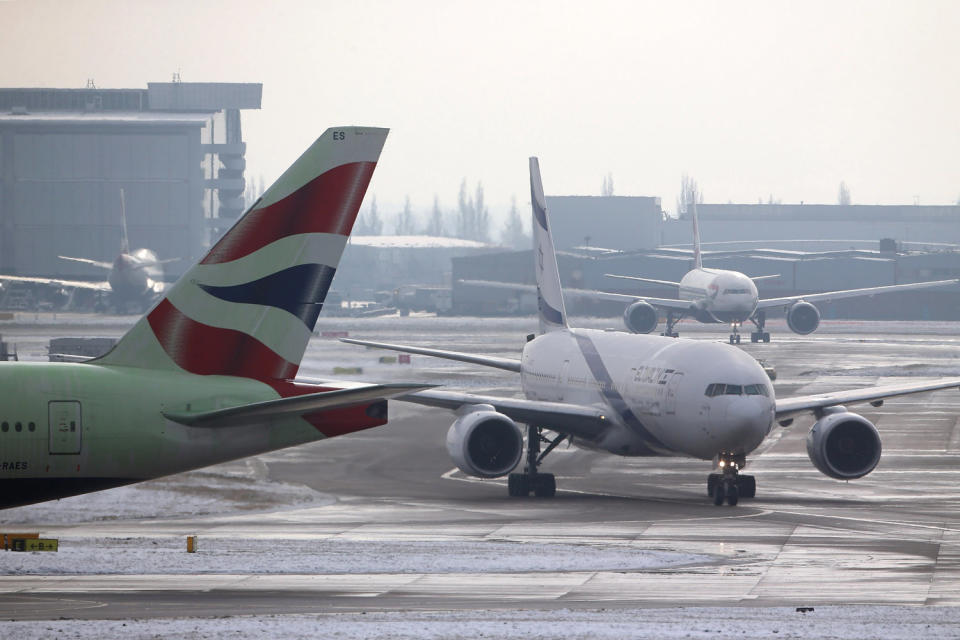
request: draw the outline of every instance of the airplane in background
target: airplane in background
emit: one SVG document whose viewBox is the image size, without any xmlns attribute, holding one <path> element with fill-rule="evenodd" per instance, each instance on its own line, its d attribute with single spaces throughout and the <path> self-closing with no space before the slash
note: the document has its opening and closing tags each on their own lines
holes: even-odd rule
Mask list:
<svg viewBox="0 0 960 640">
<path fill-rule="evenodd" d="M 375 385 L 340 382 L 311 383 L 294 379 L 387 135 L 387 129 L 355 127 L 328 128 L 206 255 L 104 356 L 81 363 L 0 362 L 0 509 L 120 486 L 385 424 L 387 420 L 386 398 L 432 385 Z"/>
<path fill-rule="evenodd" d="M 813 333 L 820 324 L 820 312 L 814 303 L 895 292 L 947 286 L 960 284 L 960 279 L 901 284 L 761 299 L 756 286 L 757 281 L 779 278 L 779 275 L 748 276 L 736 271 L 703 267 L 697 211 L 694 203 L 692 211 L 694 246 L 694 269 L 686 273 L 679 282 L 615 274 L 604 274 L 611 278 L 678 287 L 678 298 L 661 298 L 582 289 L 567 289 L 568 296 L 625 303 L 624 324 L 632 333 L 651 333 L 658 327 L 661 311 L 667 316 L 663 336 L 678 337 L 675 327 L 682 318 L 691 317 L 702 323 L 728 323 L 731 328 L 729 344 L 740 344 L 739 326 L 748 321 L 755 325 L 755 331 L 751 331 L 751 342 L 770 342 L 770 335 L 765 326 L 768 311 L 783 310 L 790 331 L 803 335 Z M 519 291 L 533 291 L 532 285 L 474 280 L 460 280 L 462 284 Z"/>
<path fill-rule="evenodd" d="M 144 311 L 156 302 L 165 289 L 162 265 L 177 261 L 181 258 L 159 260 L 153 251 L 143 248 L 131 251 L 128 238 L 125 210 L 125 199 L 124 190 L 120 188 L 121 208 L 121 240 L 120 253 L 112 263 L 86 258 L 63 256 L 57 256 L 63 260 L 82 263 L 108 272 L 107 279 L 103 281 L 91 281 L 25 276 L 0 275 L 0 281 L 15 282 L 55 286 L 67 289 L 81 289 L 109 295 L 110 303 L 119 311 L 134 308 Z"/>
<path fill-rule="evenodd" d="M 707 493 L 717 505 L 755 496 L 756 479 L 739 471 L 772 433 L 775 423 L 788 427 L 798 414 L 811 413 L 817 418 L 807 438 L 807 451 L 813 466 L 831 478 L 850 481 L 874 470 L 881 456 L 880 432 L 867 419 L 846 409 L 845 404 L 868 403 L 878 407 L 889 397 L 960 386 L 960 378 L 778 399 L 761 365 L 742 350 L 721 343 L 569 327 L 537 160 L 530 158 L 530 171 L 535 267 L 539 313 L 539 336 L 529 336 L 519 360 L 423 347 L 341 338 L 343 342 L 449 359 L 517 372 L 524 398 L 507 398 L 433 389 L 402 396 L 399 400 L 454 410 L 457 416 L 446 436 L 447 449 L 457 467 L 470 477 L 493 478 L 508 475 L 509 496 L 554 496 L 556 489 L 555 475 L 538 471 L 545 457 L 565 440 L 586 448 L 624 456 L 672 456 L 712 460 L 716 469 L 707 476 Z M 512 473 L 524 456 L 524 439 L 518 423 L 526 424 L 526 462 L 522 473 Z"/>
</svg>

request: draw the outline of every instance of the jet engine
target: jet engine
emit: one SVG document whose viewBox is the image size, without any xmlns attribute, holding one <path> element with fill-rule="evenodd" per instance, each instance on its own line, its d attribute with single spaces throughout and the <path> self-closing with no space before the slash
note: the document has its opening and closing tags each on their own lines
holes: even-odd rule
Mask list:
<svg viewBox="0 0 960 640">
<path fill-rule="evenodd" d="M 859 478 L 868 474 L 877 466 L 881 456 L 881 442 L 879 433 L 875 426 L 860 415 L 847 411 L 842 407 L 834 407 L 832 411 L 817 421 L 808 434 L 806 441 L 808 455 L 815 467 L 824 474 L 834 479 L 847 480 Z"/>
<path fill-rule="evenodd" d="M 629 330 L 634 333 L 650 333 L 655 329 L 659 321 L 658 312 L 653 306 L 644 301 L 636 301 L 631 304 L 625 309 L 624 316 L 624 323 Z"/>
<path fill-rule="evenodd" d="M 816 306 L 808 302 L 803 301 L 799 301 L 790 306 L 786 314 L 786 320 L 789 328 L 795 333 L 805 335 L 812 333 L 818 328 L 820 320 L 820 313 Z"/>
<path fill-rule="evenodd" d="M 520 430 L 514 421 L 497 411 L 490 405 L 472 405 L 452 424 L 448 432 L 446 443 L 448 452 L 458 468 L 468 475 L 483 478 L 491 478 L 503 476 L 512 471 L 520 461 L 523 449 L 523 438 Z"/>
</svg>

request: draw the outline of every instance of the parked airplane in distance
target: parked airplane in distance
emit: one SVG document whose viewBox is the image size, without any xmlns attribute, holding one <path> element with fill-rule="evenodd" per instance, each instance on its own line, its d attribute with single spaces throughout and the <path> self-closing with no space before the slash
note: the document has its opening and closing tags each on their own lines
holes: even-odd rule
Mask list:
<svg viewBox="0 0 960 640">
<path fill-rule="evenodd" d="M 121 213 L 121 238 L 120 253 L 112 263 L 86 258 L 63 256 L 57 256 L 61 259 L 81 263 L 108 271 L 106 281 L 91 281 L 23 276 L 0 275 L 0 281 L 17 282 L 56 286 L 68 289 L 83 289 L 108 294 L 112 307 L 121 312 L 131 308 L 144 311 L 157 301 L 164 288 L 162 264 L 179 261 L 179 258 L 159 260 L 154 252 L 145 248 L 130 251 L 126 222 L 124 189 L 120 189 Z"/>
<path fill-rule="evenodd" d="M 309 383 L 294 379 L 386 138 L 386 128 L 340 127 L 326 130 L 192 269 L 104 356 L 82 363 L 0 362 L 0 507 L 4 508 L 115 487 L 385 424 L 387 420 L 386 398 L 431 385 L 372 385 L 341 382 Z"/>
<path fill-rule="evenodd" d="M 509 496 L 553 496 L 557 487 L 554 475 L 538 471 L 543 459 L 565 439 L 586 448 L 624 456 L 659 456 L 690 457 L 713 461 L 716 470 L 707 477 L 707 491 L 716 504 L 736 504 L 741 497 L 755 497 L 755 477 L 740 473 L 748 458 L 771 433 L 775 422 L 787 427 L 798 414 L 812 412 L 817 419 L 807 438 L 807 451 L 814 466 L 832 479 L 850 480 L 871 473 L 881 457 L 881 441 L 877 428 L 862 416 L 848 411 L 844 405 L 868 402 L 878 407 L 889 397 L 960 386 L 960 378 L 921 383 L 877 387 L 776 400 L 773 387 L 759 363 L 743 351 L 727 344 L 598 330 L 569 328 L 536 157 L 530 159 L 535 269 L 539 307 L 540 335 L 528 337 L 520 360 L 355 339 L 341 339 L 346 342 L 468 362 L 518 372 L 524 399 L 487 396 L 432 389 L 403 396 L 400 400 L 455 410 L 457 417 L 447 433 L 447 449 L 458 468 L 467 475 L 486 478 L 508 475 Z M 524 440 L 517 423 L 527 424 L 526 463 L 522 473 L 511 473 L 523 458 Z"/>
<path fill-rule="evenodd" d="M 751 333 L 751 342 L 769 342 L 770 336 L 765 327 L 768 311 L 780 310 L 784 312 L 788 326 L 794 333 L 805 335 L 815 332 L 820 322 L 820 312 L 814 303 L 847 298 L 954 285 L 960 284 L 960 279 L 954 279 L 863 288 L 763 299 L 759 297 L 756 281 L 778 278 L 778 275 L 747 276 L 741 272 L 703 267 L 696 204 L 692 208 L 694 246 L 694 269 L 686 273 L 679 282 L 624 275 L 604 274 L 613 278 L 678 287 L 678 299 L 663 298 L 581 289 L 566 289 L 567 296 L 625 302 L 624 321 L 626 328 L 635 333 L 651 333 L 658 327 L 661 311 L 667 316 L 663 336 L 678 337 L 675 327 L 682 318 L 691 317 L 702 323 L 728 323 L 731 328 L 729 344 L 740 344 L 739 326 L 749 320 L 756 328 Z M 463 284 L 532 292 L 532 285 L 474 280 L 460 280 Z"/>
<path fill-rule="evenodd" d="M 769 342 L 770 336 L 765 327 L 767 310 L 782 309 L 790 331 L 803 335 L 810 334 L 818 328 L 821 315 L 814 303 L 854 297 L 953 285 L 960 283 L 959 279 L 902 284 L 763 299 L 759 297 L 755 281 L 778 278 L 780 275 L 747 276 L 741 272 L 703 267 L 697 210 L 694 202 L 692 209 L 694 247 L 694 269 L 685 274 L 679 282 L 657 280 L 634 276 L 605 274 L 609 277 L 678 287 L 678 300 L 635 296 L 623 314 L 626 327 L 636 333 L 650 333 L 657 327 L 661 310 L 666 312 L 666 327 L 663 335 L 677 337 L 674 327 L 682 318 L 689 316 L 703 323 L 727 323 L 731 325 L 730 344 L 740 343 L 739 326 L 748 321 L 754 324 L 756 330 L 751 332 L 751 342 Z"/>
</svg>

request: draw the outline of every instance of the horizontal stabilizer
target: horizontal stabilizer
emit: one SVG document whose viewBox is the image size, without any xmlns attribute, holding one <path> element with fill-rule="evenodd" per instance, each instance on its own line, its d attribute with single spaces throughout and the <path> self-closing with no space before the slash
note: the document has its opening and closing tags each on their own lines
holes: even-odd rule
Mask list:
<svg viewBox="0 0 960 640">
<path fill-rule="evenodd" d="M 392 383 L 321 392 L 258 402 L 204 412 L 163 412 L 165 417 L 181 424 L 197 427 L 223 427 L 240 426 L 256 421 L 309 413 L 317 410 L 336 409 L 379 400 L 387 399 L 434 387 L 436 385 L 422 384 Z"/>
<path fill-rule="evenodd" d="M 681 283 L 672 281 L 654 279 L 635 276 L 628 276 L 612 274 L 603 274 L 608 277 L 643 282 L 648 283 L 679 287 Z"/>
<path fill-rule="evenodd" d="M 774 275 L 754 276 L 749 278 L 755 282 L 765 280 L 778 279 L 782 276 L 779 274 L 772 274 Z"/>
<path fill-rule="evenodd" d="M 513 359 L 436 349 L 393 344 L 345 338 L 340 338 L 342 342 L 415 354 L 431 356 L 497 368 L 519 373 L 521 369 L 521 361 Z"/>
<path fill-rule="evenodd" d="M 73 257 L 58 255 L 58 258 L 68 261 L 78 262 L 103 269 L 109 270 L 113 268 L 113 263 L 90 259 Z"/>
</svg>

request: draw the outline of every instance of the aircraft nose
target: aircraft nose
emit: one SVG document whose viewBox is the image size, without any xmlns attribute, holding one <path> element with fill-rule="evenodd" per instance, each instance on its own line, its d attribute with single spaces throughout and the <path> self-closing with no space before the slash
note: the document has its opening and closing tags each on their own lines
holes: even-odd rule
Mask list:
<svg viewBox="0 0 960 640">
<path fill-rule="evenodd" d="M 717 440 L 722 440 L 724 448 L 729 451 L 742 451 L 749 452 L 758 446 L 766 436 L 769 431 L 772 422 L 772 414 L 770 402 L 765 396 L 743 396 L 738 398 L 733 398 L 728 406 L 722 428 L 716 430 Z"/>
</svg>

